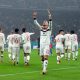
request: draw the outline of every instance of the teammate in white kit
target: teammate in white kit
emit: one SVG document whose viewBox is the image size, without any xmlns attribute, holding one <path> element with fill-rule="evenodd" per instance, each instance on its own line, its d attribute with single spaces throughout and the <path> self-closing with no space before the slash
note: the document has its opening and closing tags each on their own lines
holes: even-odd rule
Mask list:
<svg viewBox="0 0 80 80">
<path fill-rule="evenodd" d="M 64 36 L 64 41 L 65 39 L 64 43 L 65 47 L 65 59 L 67 59 L 67 57 L 69 61 L 70 60 L 71 52 L 71 35 L 68 31 Z"/>
<path fill-rule="evenodd" d="M 3 57 L 4 47 L 5 41 L 5 37 L 4 32 L 3 34 L 1 27 L 0 29 L 0 61 L 3 62 Z"/>
<path fill-rule="evenodd" d="M 13 32 L 10 32 L 12 33 L 7 36 L 8 49 L 8 54 L 10 61 L 12 58 L 12 53 L 13 41 L 12 43 L 13 39 Z"/>
<path fill-rule="evenodd" d="M 60 30 L 58 35 L 56 36 L 54 41 L 56 42 L 56 47 L 57 59 L 57 64 L 60 64 L 60 60 L 63 56 L 64 58 L 64 44 L 63 46 L 64 39 L 64 35 L 63 37 L 64 31 L 62 30 Z"/>
<path fill-rule="evenodd" d="M 13 45 L 12 52 L 12 57 L 13 63 L 15 66 L 16 62 L 18 65 L 19 60 L 20 50 L 21 36 L 19 33 L 19 29 L 17 28 L 16 27 L 15 32 L 13 35 L 13 42 L 12 40 Z"/>
<path fill-rule="evenodd" d="M 78 54 L 78 37 L 76 33 L 72 30 L 71 33 L 71 40 L 72 50 L 73 60 L 77 60 Z"/>
<path fill-rule="evenodd" d="M 26 32 L 26 28 L 23 28 L 22 31 L 23 32 L 21 36 L 22 38 L 23 47 L 24 53 L 24 61 L 25 65 L 28 65 L 29 63 L 31 50 L 31 45 L 30 36 L 34 34 L 35 33 Z"/>
<path fill-rule="evenodd" d="M 33 14 L 34 21 L 35 25 L 37 25 L 40 29 L 40 54 L 42 61 L 41 59 L 43 67 L 42 73 L 45 74 L 47 69 L 48 61 L 48 57 L 50 53 L 50 47 L 49 49 L 50 42 L 50 38 L 52 30 L 52 19 L 51 14 L 49 9 L 48 11 L 49 16 L 48 14 L 49 18 L 49 23 L 47 20 L 43 21 L 43 25 L 41 26 L 38 22 L 36 18 L 37 13 L 35 11 Z"/>
</svg>

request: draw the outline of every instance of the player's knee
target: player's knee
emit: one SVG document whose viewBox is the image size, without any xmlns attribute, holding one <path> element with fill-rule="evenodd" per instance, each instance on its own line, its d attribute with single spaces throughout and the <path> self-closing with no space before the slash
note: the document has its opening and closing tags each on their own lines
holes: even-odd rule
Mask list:
<svg viewBox="0 0 80 80">
<path fill-rule="evenodd" d="M 0 52 L 3 54 L 3 51 Z"/>
<path fill-rule="evenodd" d="M 45 59 L 44 57 L 44 60 L 48 60 L 47 56 Z"/>
<path fill-rule="evenodd" d="M 44 61 L 44 56 L 41 56 L 41 61 Z"/>
<path fill-rule="evenodd" d="M 24 56 L 26 56 L 26 53 L 24 53 Z"/>
<path fill-rule="evenodd" d="M 24 53 L 24 56 L 28 56 L 29 54 L 28 53 Z"/>
<path fill-rule="evenodd" d="M 57 53 L 57 56 L 60 56 L 60 53 Z"/>
<path fill-rule="evenodd" d="M 27 53 L 27 56 L 31 55 L 29 54 L 31 53 Z"/>
<path fill-rule="evenodd" d="M 42 58 L 41 61 L 44 61 L 44 58 Z"/>
</svg>

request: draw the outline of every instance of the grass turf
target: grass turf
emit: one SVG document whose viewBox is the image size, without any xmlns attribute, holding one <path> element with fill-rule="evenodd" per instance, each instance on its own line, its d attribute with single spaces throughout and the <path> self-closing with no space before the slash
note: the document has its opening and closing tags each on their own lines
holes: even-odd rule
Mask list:
<svg viewBox="0 0 80 80">
<path fill-rule="evenodd" d="M 40 62 L 40 57 L 41 56 L 37 55 L 37 50 L 32 50 L 30 64 L 29 66 L 24 66 L 23 55 L 23 53 L 21 49 L 20 57 L 20 61 L 18 65 L 14 66 L 13 65 L 13 64 L 9 62 L 8 55 L 7 51 L 4 52 L 4 62 L 2 63 L 0 63 L 0 80 L 73 80 L 77 79 L 75 80 L 80 80 L 80 56 L 79 56 L 77 61 L 73 61 L 73 60 L 68 61 L 64 59 L 61 60 L 61 64 L 57 65 L 56 62 L 56 54 L 54 49 L 53 52 L 53 56 L 49 56 L 49 58 L 48 71 L 46 75 L 42 75 L 41 71 L 42 69 L 41 60 Z M 80 50 L 79 51 L 80 53 Z"/>
</svg>

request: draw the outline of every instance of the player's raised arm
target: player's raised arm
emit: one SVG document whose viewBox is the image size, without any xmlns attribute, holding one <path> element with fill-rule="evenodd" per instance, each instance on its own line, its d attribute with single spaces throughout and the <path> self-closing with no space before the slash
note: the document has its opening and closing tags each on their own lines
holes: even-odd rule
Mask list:
<svg viewBox="0 0 80 80">
<path fill-rule="evenodd" d="M 49 21 L 49 30 L 50 28 L 52 32 L 52 16 L 50 10 L 51 9 L 48 9 L 48 13 Z"/>
<path fill-rule="evenodd" d="M 37 25 L 41 30 L 41 25 L 38 23 L 37 18 L 37 12 L 33 12 L 33 14 L 34 24 Z"/>
<path fill-rule="evenodd" d="M 28 33 L 31 35 L 36 34 L 34 33 Z"/>
</svg>

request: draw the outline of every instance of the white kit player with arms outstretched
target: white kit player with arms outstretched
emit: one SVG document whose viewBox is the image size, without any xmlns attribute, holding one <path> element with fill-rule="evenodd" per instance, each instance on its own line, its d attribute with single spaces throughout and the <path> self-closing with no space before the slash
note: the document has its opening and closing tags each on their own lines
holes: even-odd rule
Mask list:
<svg viewBox="0 0 80 80">
<path fill-rule="evenodd" d="M 72 30 L 71 33 L 71 40 L 72 50 L 73 60 L 77 60 L 78 54 L 78 37 L 76 33 Z"/>
<path fill-rule="evenodd" d="M 23 28 L 22 31 L 23 32 L 21 36 L 23 45 L 24 57 L 24 61 L 25 65 L 29 65 L 30 56 L 31 50 L 31 43 L 30 36 L 34 34 L 35 33 L 26 32 L 26 28 Z"/>
<path fill-rule="evenodd" d="M 21 39 L 21 35 L 19 33 L 19 29 L 17 28 L 16 27 L 15 32 L 13 35 L 13 42 L 12 40 L 13 45 L 12 52 L 12 57 L 13 63 L 15 66 L 16 62 L 18 65 L 19 61 L 20 49 Z"/>
<path fill-rule="evenodd" d="M 62 30 L 60 30 L 58 35 L 56 36 L 54 41 L 56 42 L 56 47 L 57 59 L 57 64 L 60 64 L 60 60 L 63 56 L 64 58 L 64 44 L 63 46 L 64 39 L 64 35 L 63 37 L 64 31 Z"/>
<path fill-rule="evenodd" d="M 48 11 L 49 21 L 45 20 L 43 21 L 43 25 L 41 26 L 38 22 L 36 16 L 37 16 L 37 12 L 34 12 L 33 15 L 34 20 L 34 24 L 40 28 L 40 53 L 42 64 L 43 65 L 42 68 L 43 68 L 42 73 L 45 74 L 47 70 L 48 61 L 48 57 L 50 53 L 50 46 L 49 48 L 50 42 L 50 38 L 52 30 L 52 19 L 51 14 L 49 9 Z"/>
<path fill-rule="evenodd" d="M 2 34 L 2 29 L 0 27 L 0 61 L 3 62 L 3 56 L 4 48 L 5 40 L 5 36 L 3 32 Z"/>
<path fill-rule="evenodd" d="M 12 43 L 13 39 L 13 32 L 10 32 L 12 33 L 7 36 L 8 49 L 8 54 L 10 61 L 12 58 L 12 53 L 13 41 Z"/>
<path fill-rule="evenodd" d="M 65 45 L 64 43 L 65 47 L 65 59 L 67 59 L 67 57 L 69 61 L 70 60 L 71 54 L 71 35 L 68 31 L 64 36 L 64 41 Z"/>
</svg>

